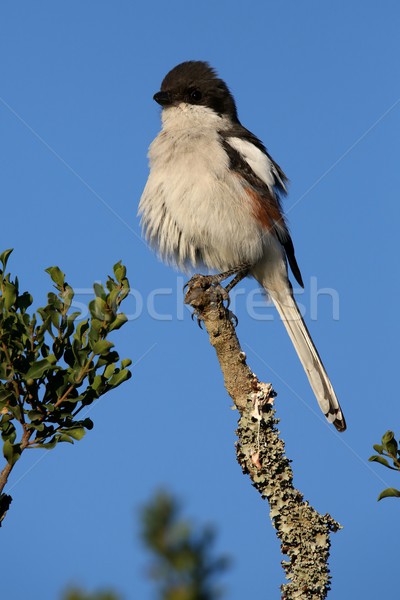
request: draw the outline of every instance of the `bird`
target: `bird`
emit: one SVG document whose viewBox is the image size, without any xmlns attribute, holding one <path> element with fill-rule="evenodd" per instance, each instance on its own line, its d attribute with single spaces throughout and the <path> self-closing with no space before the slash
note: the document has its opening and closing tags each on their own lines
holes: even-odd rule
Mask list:
<svg viewBox="0 0 400 600">
<path fill-rule="evenodd" d="M 295 300 L 288 274 L 288 266 L 300 286 L 304 286 L 288 227 L 281 204 L 281 197 L 286 195 L 288 179 L 279 165 L 273 160 L 263 143 L 240 123 L 234 98 L 228 86 L 207 61 L 192 60 L 180 63 L 169 71 L 162 81 L 160 90 L 152 97 L 162 108 L 161 114 L 162 128 L 149 147 L 149 175 L 139 203 L 139 214 L 144 237 L 164 262 L 182 271 L 203 268 L 218 274 L 210 276 L 217 284 L 233 274 L 236 278 L 224 288 L 228 290 L 245 276 L 251 276 L 262 286 L 272 300 L 285 326 L 321 409 L 327 419 L 339 431 L 346 430 L 346 423 L 338 400 L 328 375 Z"/>
</svg>

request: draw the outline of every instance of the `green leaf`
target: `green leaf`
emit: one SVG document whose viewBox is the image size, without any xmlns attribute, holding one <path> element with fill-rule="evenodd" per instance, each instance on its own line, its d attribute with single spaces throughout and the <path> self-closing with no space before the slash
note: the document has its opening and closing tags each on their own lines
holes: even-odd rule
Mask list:
<svg viewBox="0 0 400 600">
<path fill-rule="evenodd" d="M 76 440 L 79 440 L 83 438 L 86 433 L 86 431 L 84 427 L 75 427 L 73 428 L 66 428 L 61 430 L 62 434 L 66 433 L 65 434 Z"/>
<path fill-rule="evenodd" d="M 368 460 L 371 462 L 377 462 L 389 468 L 392 468 L 387 460 L 381 456 L 376 455 L 372 455 Z"/>
<path fill-rule="evenodd" d="M 57 311 L 61 311 L 62 307 L 62 302 L 54 292 L 49 292 L 48 295 L 48 305 L 45 309 L 50 315 L 54 312 Z"/>
<path fill-rule="evenodd" d="M 94 425 L 92 420 L 89 418 L 85 418 L 82 422 L 82 424 L 85 428 L 89 430 L 93 429 Z"/>
<path fill-rule="evenodd" d="M 128 369 L 124 369 L 114 374 L 112 377 L 108 382 L 109 386 L 114 388 L 118 386 L 125 381 L 131 378 L 131 373 Z"/>
<path fill-rule="evenodd" d="M 103 375 L 105 379 L 109 379 L 113 374 L 116 368 L 116 367 L 115 363 L 110 363 L 112 364 L 107 365 L 104 371 Z"/>
<path fill-rule="evenodd" d="M 128 358 L 129 359 L 125 359 L 121 360 L 121 367 L 124 368 L 125 368 L 131 365 L 132 364 L 132 360 Z"/>
<path fill-rule="evenodd" d="M 113 278 L 112 279 L 109 275 L 106 284 L 106 286 L 109 292 L 113 291 L 118 285 Z"/>
<path fill-rule="evenodd" d="M 117 286 L 115 288 L 111 290 L 107 297 L 107 305 L 112 315 L 113 319 L 115 319 L 117 312 L 119 302 L 120 290 Z"/>
<path fill-rule="evenodd" d="M 32 296 L 27 292 L 25 292 L 17 297 L 17 307 L 24 313 L 27 309 L 32 304 L 33 300 Z"/>
<path fill-rule="evenodd" d="M 374 444 L 373 446 L 374 450 L 380 454 L 382 454 L 383 450 L 383 446 L 378 444 Z"/>
<path fill-rule="evenodd" d="M 96 375 L 94 378 L 92 383 L 91 386 L 92 389 L 97 392 L 98 391 L 101 386 L 102 388 L 104 384 L 103 379 L 104 378 L 100 375 Z"/>
<path fill-rule="evenodd" d="M 118 313 L 115 318 L 114 320 L 109 327 L 109 331 L 117 330 L 128 321 L 128 319 L 124 313 Z"/>
<path fill-rule="evenodd" d="M 122 281 L 126 276 L 126 268 L 123 264 L 122 266 L 122 261 L 120 261 L 114 265 L 113 270 L 118 283 L 121 283 Z"/>
<path fill-rule="evenodd" d="M 3 447 L 3 454 L 5 458 L 7 461 L 11 466 L 15 464 L 20 457 L 21 456 L 21 452 L 20 445 L 18 444 L 13 444 L 8 440 L 4 442 Z"/>
<path fill-rule="evenodd" d="M 58 442 L 58 440 L 55 435 L 49 442 L 41 443 L 38 442 L 37 446 L 38 448 L 51 449 L 55 447 Z"/>
<path fill-rule="evenodd" d="M 13 249 L 7 249 L 0 254 L 0 260 L 3 266 L 3 270 L 5 270 L 7 265 L 8 259 L 10 255 L 13 251 Z"/>
<path fill-rule="evenodd" d="M 95 318 L 92 318 L 90 325 L 90 329 L 88 334 L 89 342 L 91 346 L 96 342 L 98 341 L 100 337 L 100 333 L 102 329 L 103 325 L 101 321 Z"/>
<path fill-rule="evenodd" d="M 12 415 L 10 414 L 5 414 L 1 416 L 0 421 L 0 428 L 4 430 L 4 429 L 9 421 L 12 420 Z"/>
<path fill-rule="evenodd" d="M 38 423 L 30 423 L 29 425 L 29 429 L 32 429 L 40 432 L 44 431 L 45 427 L 46 426 L 42 423 L 36 424 Z"/>
<path fill-rule="evenodd" d="M 99 297 L 97 297 L 89 303 L 89 309 L 91 313 L 92 317 L 96 318 L 94 319 L 104 320 L 107 309 L 106 301 Z"/>
<path fill-rule="evenodd" d="M 89 328 L 89 325 L 88 320 L 87 320 L 80 322 L 77 326 L 76 331 L 74 335 L 74 337 L 78 342 L 83 343 L 83 339 L 85 334 Z"/>
<path fill-rule="evenodd" d="M 96 296 L 103 299 L 105 301 L 107 296 L 103 286 L 102 285 L 98 283 L 94 283 L 93 285 L 94 291 Z"/>
<path fill-rule="evenodd" d="M 76 363 L 79 367 L 83 366 L 87 358 L 87 354 L 86 350 L 82 350 L 82 348 L 78 340 L 74 338 L 72 345 L 72 350 Z"/>
<path fill-rule="evenodd" d="M 75 294 L 74 293 L 74 289 L 73 291 L 72 287 L 67 284 L 66 283 L 63 287 L 63 291 L 61 293 L 61 297 L 64 303 L 63 314 L 66 314 L 70 307 Z"/>
<path fill-rule="evenodd" d="M 75 367 L 68 369 L 68 376 L 67 381 L 72 384 L 76 387 L 80 386 L 82 382 L 82 366 L 78 364 Z M 68 397 L 68 401 L 74 401 L 73 397 L 69 398 Z"/>
<path fill-rule="evenodd" d="M 4 285 L 3 288 L 4 305 L 6 309 L 7 310 L 11 310 L 10 309 L 14 304 L 16 300 L 17 296 L 17 290 L 15 286 L 11 283 L 7 281 Z"/>
<path fill-rule="evenodd" d="M 55 437 L 56 437 L 56 442 L 66 442 L 72 444 L 74 444 L 74 442 L 69 435 L 62 433 L 57 433 Z"/>
<path fill-rule="evenodd" d="M 398 445 L 396 441 L 397 440 L 392 440 L 386 444 L 386 450 L 390 457 L 394 459 L 398 458 L 397 457 L 398 451 Z"/>
<path fill-rule="evenodd" d="M 95 366 L 96 370 L 101 368 L 102 366 L 106 366 L 112 363 L 116 363 L 119 359 L 118 353 L 114 351 L 110 351 L 108 354 L 104 355 L 100 355 L 97 361 Z"/>
<path fill-rule="evenodd" d="M 53 266 L 55 267 L 49 267 L 45 270 L 50 276 L 53 281 L 57 286 L 61 287 L 64 285 L 65 275 L 57 266 Z"/>
<path fill-rule="evenodd" d="M 63 355 L 65 350 L 65 341 L 64 339 L 56 338 L 53 344 L 52 349 L 55 356 L 58 361 Z"/>
<path fill-rule="evenodd" d="M 394 439 L 394 432 L 389 430 L 382 436 L 382 445 L 384 445 Z"/>
<path fill-rule="evenodd" d="M 114 345 L 113 343 L 107 340 L 99 340 L 94 344 L 92 348 L 93 352 L 97 355 L 104 355 L 108 353 L 108 352 Z"/>
<path fill-rule="evenodd" d="M 40 411 L 34 409 L 27 411 L 27 416 L 30 421 L 35 421 L 39 420 L 39 421 L 43 419 L 44 413 Z"/>
<path fill-rule="evenodd" d="M 13 399 L 15 402 L 15 390 L 11 390 L 7 388 L 4 384 L 0 384 L 0 401 L 2 404 L 1 408 L 2 407 L 8 402 L 12 401 Z"/>
<path fill-rule="evenodd" d="M 398 445 L 395 439 L 394 438 L 394 432 L 390 431 L 387 431 L 382 438 L 382 444 L 384 448 L 391 457 L 395 458 L 397 457 Z"/>
<path fill-rule="evenodd" d="M 13 444 L 16 438 L 16 430 L 14 424 L 11 422 L 12 416 L 11 414 L 6 414 L 1 420 L 1 429 L 2 431 L 1 436 L 3 441 L 7 441 L 11 444 Z"/>
<path fill-rule="evenodd" d="M 9 404 L 8 409 L 16 419 L 20 422 L 22 422 L 23 421 L 22 416 L 21 409 L 19 405 L 11 406 Z"/>
<path fill-rule="evenodd" d="M 24 380 L 33 379 L 37 379 L 43 376 L 48 370 L 54 368 L 56 360 L 53 354 L 47 358 L 40 360 L 33 364 L 28 371 L 24 376 Z"/>
<path fill-rule="evenodd" d="M 55 310 L 50 313 L 51 317 L 51 321 L 54 327 L 58 330 L 60 329 L 61 319 L 59 312 L 56 310 Z M 60 303 L 60 310 L 62 308 Z"/>
<path fill-rule="evenodd" d="M 391 497 L 400 497 L 400 491 L 394 488 L 387 488 L 380 493 L 377 500 L 379 501 L 384 498 Z"/>
<path fill-rule="evenodd" d="M 67 319 L 72 325 L 76 319 L 81 315 L 81 313 L 80 311 L 76 311 L 68 315 Z"/>
</svg>

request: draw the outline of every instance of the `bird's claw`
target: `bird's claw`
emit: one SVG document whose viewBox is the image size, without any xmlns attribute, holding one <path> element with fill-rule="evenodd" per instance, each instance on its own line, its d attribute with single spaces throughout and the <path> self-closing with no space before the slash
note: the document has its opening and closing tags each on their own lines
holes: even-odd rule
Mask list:
<svg viewBox="0 0 400 600">
<path fill-rule="evenodd" d="M 203 330 L 202 321 L 203 323 L 204 319 L 198 309 L 195 309 L 191 314 L 191 318 L 193 322 L 196 316 L 198 327 Z"/>
<path fill-rule="evenodd" d="M 193 300 L 197 296 L 205 291 L 211 292 L 211 300 L 218 300 L 222 300 L 223 305 L 228 314 L 229 319 L 236 328 L 238 321 L 237 317 L 229 310 L 230 302 L 229 292 L 220 284 L 219 276 L 195 274 L 185 285 L 183 290 L 187 289 L 185 301 L 186 303 L 191 304 L 194 310 L 191 315 L 192 320 L 197 319 L 197 323 L 202 330 L 202 322 L 204 319 L 201 315 L 201 310 L 197 308 Z"/>
<path fill-rule="evenodd" d="M 187 287 L 188 291 L 192 289 L 199 288 L 203 290 L 207 290 L 211 288 L 214 291 L 222 297 L 222 301 L 226 303 L 226 308 L 228 308 L 230 304 L 230 299 L 228 291 L 220 284 L 219 277 L 218 275 L 206 275 L 196 274 L 191 277 L 191 279 L 184 285 L 183 292 Z"/>
</svg>

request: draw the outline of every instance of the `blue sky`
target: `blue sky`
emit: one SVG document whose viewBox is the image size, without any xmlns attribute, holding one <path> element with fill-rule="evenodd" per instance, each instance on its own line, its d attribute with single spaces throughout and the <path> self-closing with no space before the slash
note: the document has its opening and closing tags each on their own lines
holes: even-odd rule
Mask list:
<svg viewBox="0 0 400 600">
<path fill-rule="evenodd" d="M 241 473 L 234 456 L 236 412 L 232 412 L 213 351 L 182 305 L 182 276 L 160 263 L 141 240 L 136 208 L 147 176 L 147 147 L 159 129 L 159 108 L 151 99 L 166 71 L 185 59 L 208 60 L 229 84 L 236 98 L 241 122 L 261 138 L 292 180 L 285 205 L 306 289 L 299 297 L 311 331 L 333 381 L 348 421 L 348 432 L 339 435 L 324 422 L 288 337 L 272 308 L 251 307 L 255 281 L 245 281 L 234 307 L 239 318 L 238 334 L 252 368 L 278 391 L 277 409 L 297 485 L 318 511 L 331 513 L 345 528 L 332 538 L 332 599 L 349 598 L 349 588 L 367 600 L 395 593 L 398 587 L 396 541 L 399 504 L 395 499 L 376 503 L 377 494 L 388 485 L 400 487 L 397 475 L 367 462 L 372 446 L 389 427 L 400 433 L 400 408 L 397 388 L 398 354 L 398 269 L 400 81 L 398 75 L 400 8 L 397 2 L 318 2 L 227 1 L 113 2 L 25 2 L 3 2 L 0 9 L 1 249 L 15 247 L 10 266 L 24 288 L 32 291 L 37 306 L 43 304 L 50 285 L 44 268 L 56 263 L 66 272 L 69 283 L 81 291 L 78 301 L 88 303 L 88 290 L 95 280 L 104 280 L 117 260 L 125 262 L 134 292 L 125 307 L 132 318 L 115 339 L 121 357 L 131 357 L 135 364 L 133 378 L 90 410 L 95 427 L 82 442 L 47 453 L 33 452 L 17 464 L 10 486 L 14 502 L 1 533 L 3 594 L 11 600 L 29 596 L 52 600 L 71 581 L 90 590 L 105 586 L 118 588 L 125 598 L 152 599 L 152 588 L 145 578 L 146 558 L 137 537 L 137 509 L 162 485 L 177 495 L 197 522 L 212 522 L 218 527 L 218 551 L 231 553 L 234 566 L 224 579 L 228 598 L 235 600 L 260 594 L 277 599 L 282 578 L 279 547 L 268 517 L 268 508 Z"/>
</svg>

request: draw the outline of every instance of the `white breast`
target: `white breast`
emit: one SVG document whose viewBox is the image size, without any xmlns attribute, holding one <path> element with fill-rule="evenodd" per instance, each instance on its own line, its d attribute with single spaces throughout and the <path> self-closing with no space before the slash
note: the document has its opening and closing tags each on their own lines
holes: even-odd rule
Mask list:
<svg viewBox="0 0 400 600">
<path fill-rule="evenodd" d="M 204 265 L 209 268 L 221 271 L 236 267 L 244 263 L 255 263 L 262 257 L 265 240 L 265 235 L 254 218 L 248 197 L 245 193 L 239 179 L 229 171 L 229 159 L 219 140 L 218 131 L 227 124 L 210 109 L 183 104 L 163 111 L 163 129 L 149 148 L 150 174 L 139 205 L 139 211 L 147 240 L 159 253 L 164 260 L 175 264 L 182 269 Z"/>
</svg>

